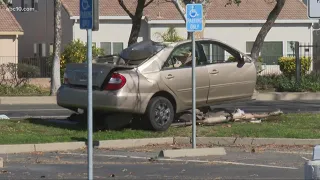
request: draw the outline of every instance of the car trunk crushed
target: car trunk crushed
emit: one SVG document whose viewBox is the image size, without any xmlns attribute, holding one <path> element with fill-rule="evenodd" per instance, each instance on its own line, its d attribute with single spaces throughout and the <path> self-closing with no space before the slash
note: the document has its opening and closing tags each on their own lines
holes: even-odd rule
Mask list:
<svg viewBox="0 0 320 180">
<path fill-rule="evenodd" d="M 144 77 L 137 70 L 138 66 L 147 61 L 165 47 L 165 45 L 151 41 L 143 41 L 125 49 L 118 55 L 113 55 L 103 56 L 93 59 L 92 70 L 93 105 L 94 111 L 113 112 L 125 112 L 140 113 L 144 108 L 138 105 L 135 99 L 136 95 L 138 98 L 139 86 L 134 86 L 135 80 L 139 85 L 139 81 L 146 81 Z M 63 78 L 64 84 L 58 89 L 57 100 L 57 104 L 60 106 L 77 112 L 80 109 L 85 110 L 87 107 L 87 82 L 88 74 L 86 61 L 85 63 L 71 63 L 66 65 L 66 70 Z"/>
</svg>

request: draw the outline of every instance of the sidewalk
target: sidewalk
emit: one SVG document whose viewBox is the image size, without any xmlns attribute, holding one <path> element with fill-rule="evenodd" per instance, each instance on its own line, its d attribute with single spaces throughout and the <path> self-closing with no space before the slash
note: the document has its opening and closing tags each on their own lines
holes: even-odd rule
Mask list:
<svg viewBox="0 0 320 180">
<path fill-rule="evenodd" d="M 275 92 L 271 92 L 269 93 L 258 93 L 254 95 L 255 100 L 260 101 L 293 101 L 310 100 L 317 101 L 315 100 L 320 100 L 320 92 L 318 93 L 310 93 L 306 92 L 298 93 L 300 92 L 294 93 L 290 93 L 284 92 L 286 93 Z M 54 96 L 9 96 L 5 97 L 0 97 L 0 104 L 12 105 L 17 104 L 56 104 L 56 97 Z"/>
<path fill-rule="evenodd" d="M 5 97 L 3 96 L 1 97 L 0 98 L 0 104 L 10 105 L 21 104 L 56 104 L 56 96 L 9 96 Z"/>
</svg>

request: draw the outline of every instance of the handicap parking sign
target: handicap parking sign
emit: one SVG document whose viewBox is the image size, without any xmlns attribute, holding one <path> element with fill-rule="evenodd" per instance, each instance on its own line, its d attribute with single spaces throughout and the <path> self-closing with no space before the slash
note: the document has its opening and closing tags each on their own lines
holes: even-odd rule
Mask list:
<svg viewBox="0 0 320 180">
<path fill-rule="evenodd" d="M 203 29 L 203 5 L 201 4 L 187 4 L 186 9 L 186 28 L 188 32 L 202 31 Z"/>
<path fill-rule="evenodd" d="M 93 25 L 93 11 L 92 0 L 80 0 L 80 29 L 92 29 Z"/>
</svg>

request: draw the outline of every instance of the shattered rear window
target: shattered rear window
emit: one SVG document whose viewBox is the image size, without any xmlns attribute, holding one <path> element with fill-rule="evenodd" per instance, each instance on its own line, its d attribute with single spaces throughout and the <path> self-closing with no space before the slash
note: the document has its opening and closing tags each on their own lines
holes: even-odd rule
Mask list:
<svg viewBox="0 0 320 180">
<path fill-rule="evenodd" d="M 119 55 L 123 60 L 128 61 L 138 61 L 145 60 L 153 56 L 166 47 L 166 44 L 159 42 L 155 42 L 151 40 L 146 40 L 134 44 L 124 49 Z"/>
</svg>

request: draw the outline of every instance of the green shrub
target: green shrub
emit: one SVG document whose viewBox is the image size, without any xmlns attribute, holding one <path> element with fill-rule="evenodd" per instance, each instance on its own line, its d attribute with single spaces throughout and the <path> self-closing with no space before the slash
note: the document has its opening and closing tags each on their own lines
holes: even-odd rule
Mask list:
<svg viewBox="0 0 320 180">
<path fill-rule="evenodd" d="M 39 67 L 26 64 L 19 64 L 17 65 L 18 71 L 18 77 L 21 78 L 35 78 L 40 76 L 40 69 Z"/>
<path fill-rule="evenodd" d="M 296 80 L 294 76 L 287 76 L 283 75 L 279 77 L 279 82 L 276 87 L 276 90 L 279 92 L 316 92 L 320 91 L 320 74 L 318 73 L 309 73 L 311 74 L 307 74 L 301 77 L 301 81 L 300 84 L 296 83 Z"/>
<path fill-rule="evenodd" d="M 162 33 L 156 32 L 155 35 L 156 35 L 162 39 L 162 41 L 167 42 L 176 42 L 184 40 L 183 37 L 180 37 L 177 32 L 175 28 L 173 27 L 169 27 L 166 32 Z"/>
<path fill-rule="evenodd" d="M 27 84 L 22 85 L 17 87 L 13 87 L 9 85 L 5 85 L 1 84 L 0 87 L 0 96 L 48 96 L 49 94 L 49 90 L 38 87 L 38 86 Z"/>
<path fill-rule="evenodd" d="M 28 83 L 31 77 L 32 78 L 39 77 L 40 73 L 40 69 L 39 67 L 21 63 L 6 63 L 8 64 L 4 64 L 0 65 L 0 84 L 2 85 L 6 85 L 12 87 L 16 87 L 24 85 Z"/>
<path fill-rule="evenodd" d="M 296 83 L 296 80 L 294 76 L 278 75 L 269 75 L 257 76 L 257 80 L 256 87 L 257 90 L 274 90 L 278 92 L 319 92 L 320 90 L 320 73 L 309 73 L 311 74 L 302 75 L 300 84 Z"/>
<path fill-rule="evenodd" d="M 257 78 L 256 86 L 256 90 L 273 90 L 278 86 L 279 82 L 280 75 L 258 75 Z"/>
<path fill-rule="evenodd" d="M 296 61 L 295 57 L 280 57 L 278 61 L 278 63 L 280 67 L 280 69 L 284 75 L 290 77 L 295 75 L 296 69 Z M 309 70 L 311 65 L 311 57 L 302 57 L 300 58 L 301 62 L 301 75 L 305 75 Z"/>
<path fill-rule="evenodd" d="M 77 39 L 68 44 L 64 49 L 65 50 L 61 53 L 60 66 L 61 69 L 64 69 L 67 63 L 82 63 L 87 60 L 87 45 L 78 39 Z M 104 53 L 102 49 L 94 46 L 92 48 L 92 54 L 93 58 L 98 57 L 96 56 L 104 55 Z"/>
<path fill-rule="evenodd" d="M 61 53 L 60 64 L 60 77 L 62 81 L 65 70 L 66 66 L 66 64 L 71 63 L 82 63 L 86 61 L 87 59 L 87 45 L 79 39 L 78 39 L 71 42 L 65 47 L 63 52 Z M 94 58 L 98 56 L 104 55 L 103 49 L 97 47 L 93 45 L 92 48 L 92 54 L 93 58 Z M 52 61 L 52 63 L 54 58 L 52 54 L 51 61 Z"/>
</svg>

